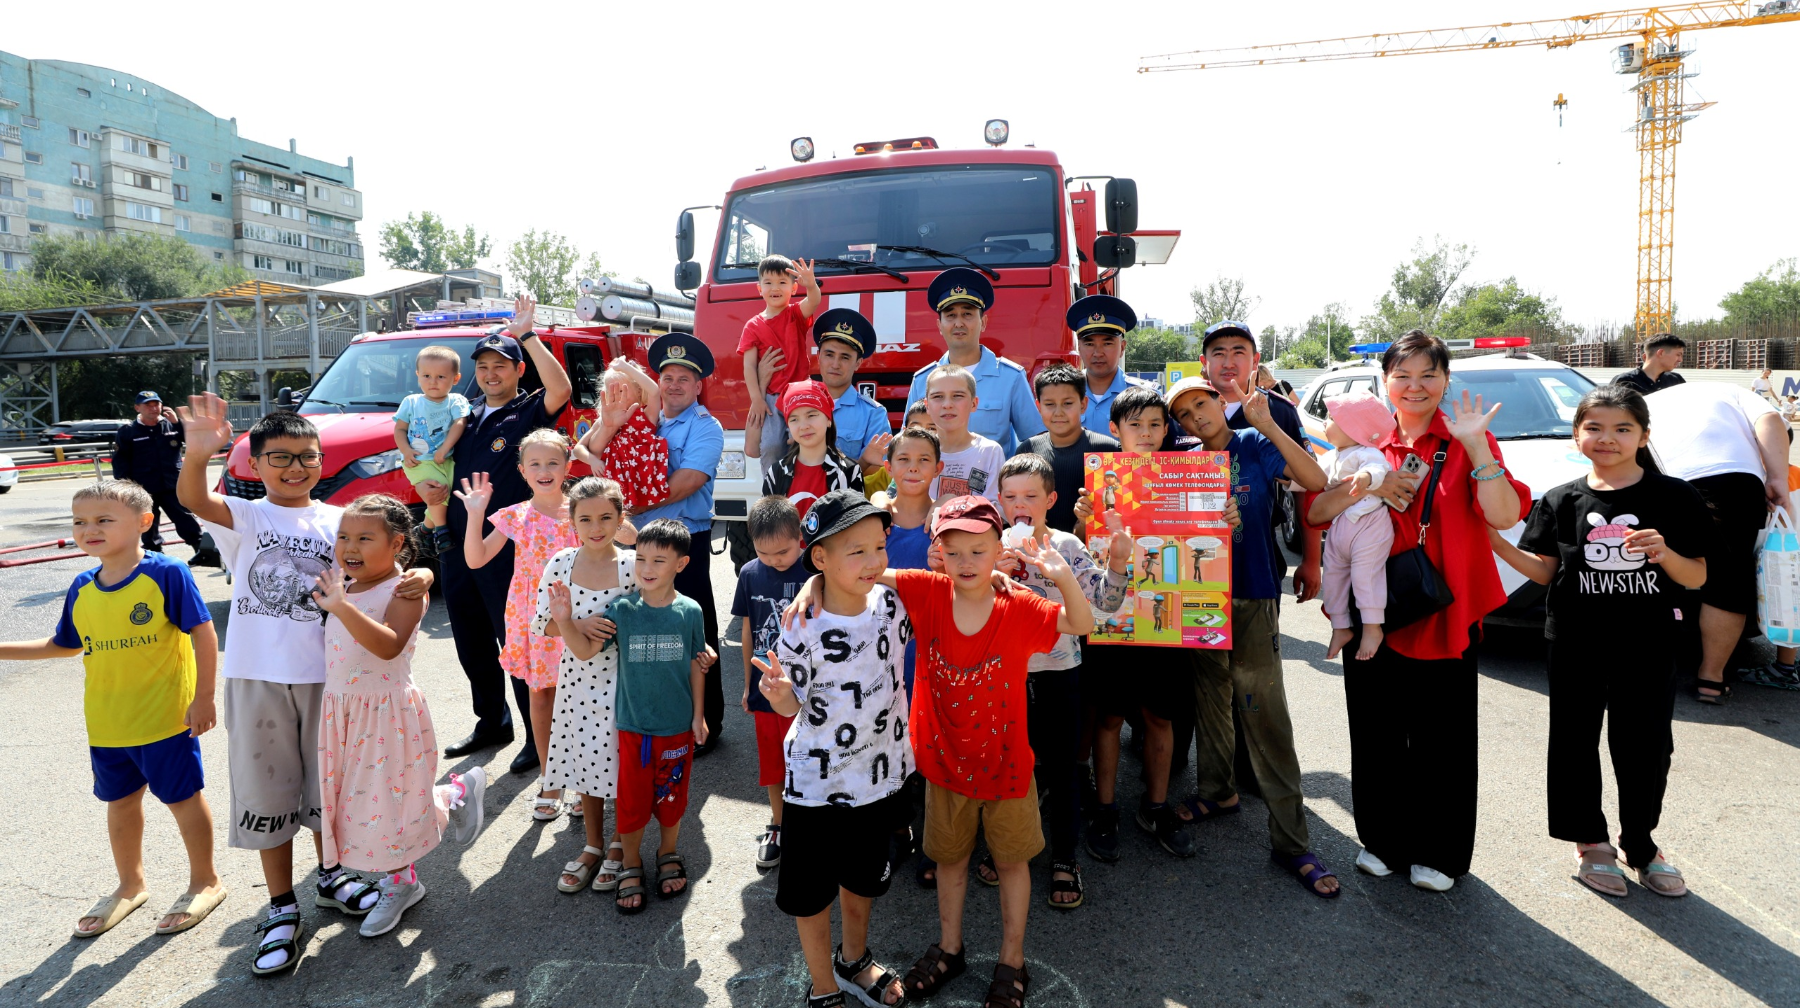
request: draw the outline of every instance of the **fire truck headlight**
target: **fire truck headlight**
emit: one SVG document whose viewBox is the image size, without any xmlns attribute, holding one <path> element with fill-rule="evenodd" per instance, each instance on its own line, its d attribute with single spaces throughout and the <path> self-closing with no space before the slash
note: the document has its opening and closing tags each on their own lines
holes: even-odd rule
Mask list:
<svg viewBox="0 0 1800 1008">
<path fill-rule="evenodd" d="M 799 137 L 790 142 L 790 151 L 793 159 L 798 162 L 806 162 L 812 160 L 816 152 L 812 137 Z"/>
<path fill-rule="evenodd" d="M 989 145 L 999 146 L 1008 142 L 1010 131 L 1009 121 L 1001 119 L 993 119 L 986 122 L 984 128 L 984 139 Z"/>
</svg>

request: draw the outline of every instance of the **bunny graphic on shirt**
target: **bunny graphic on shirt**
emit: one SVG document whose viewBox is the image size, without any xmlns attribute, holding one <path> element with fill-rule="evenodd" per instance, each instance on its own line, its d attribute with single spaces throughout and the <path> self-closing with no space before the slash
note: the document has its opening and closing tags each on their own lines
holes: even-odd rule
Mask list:
<svg viewBox="0 0 1800 1008">
<path fill-rule="evenodd" d="M 1624 546 L 1624 539 L 1633 532 L 1638 519 L 1634 514 L 1621 514 L 1609 521 L 1596 512 L 1589 512 L 1586 521 L 1595 528 L 1587 534 L 1583 557 L 1591 569 L 1601 571 L 1628 571 L 1640 569 L 1647 562 L 1644 553 Z"/>
</svg>

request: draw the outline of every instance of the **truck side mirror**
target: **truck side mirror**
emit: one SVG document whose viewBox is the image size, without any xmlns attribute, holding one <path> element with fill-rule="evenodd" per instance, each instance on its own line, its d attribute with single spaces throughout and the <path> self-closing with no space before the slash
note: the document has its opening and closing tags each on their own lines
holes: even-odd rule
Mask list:
<svg viewBox="0 0 1800 1008">
<path fill-rule="evenodd" d="M 291 387 L 283 387 L 278 390 L 277 397 L 277 405 L 282 408 L 286 409 L 291 408 L 295 405 L 293 390 Z"/>
<path fill-rule="evenodd" d="M 1094 247 L 1094 260 L 1100 267 L 1108 269 L 1118 269 L 1129 268 L 1135 264 L 1136 244 L 1135 239 L 1128 235 L 1104 235 L 1096 239 Z"/>
<path fill-rule="evenodd" d="M 702 269 L 699 263 L 691 260 L 687 260 L 678 263 L 675 269 L 674 282 L 676 289 L 684 291 L 691 291 L 699 286 L 702 278 Z"/>
<path fill-rule="evenodd" d="M 1136 231 L 1138 227 L 1138 208 L 1137 187 L 1134 179 L 1114 178 L 1106 183 L 1104 195 L 1106 230 L 1121 235 Z"/>
<path fill-rule="evenodd" d="M 684 210 L 678 217 L 677 228 L 675 237 L 678 262 L 685 263 L 693 259 L 695 248 L 695 222 L 692 213 Z"/>
</svg>

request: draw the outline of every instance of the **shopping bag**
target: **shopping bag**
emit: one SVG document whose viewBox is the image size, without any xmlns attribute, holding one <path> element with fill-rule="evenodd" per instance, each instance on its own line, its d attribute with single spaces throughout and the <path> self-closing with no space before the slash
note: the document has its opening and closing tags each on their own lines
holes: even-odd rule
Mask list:
<svg viewBox="0 0 1800 1008">
<path fill-rule="evenodd" d="M 1767 638 L 1777 646 L 1790 647 L 1800 646 L 1800 540 L 1793 520 L 1786 508 L 1777 508 L 1771 515 L 1763 533 L 1758 573 L 1759 613 Z"/>
</svg>

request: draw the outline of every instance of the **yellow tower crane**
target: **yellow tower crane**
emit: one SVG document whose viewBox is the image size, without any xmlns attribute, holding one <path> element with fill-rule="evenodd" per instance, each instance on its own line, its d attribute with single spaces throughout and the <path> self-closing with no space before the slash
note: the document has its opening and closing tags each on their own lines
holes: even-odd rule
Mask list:
<svg viewBox="0 0 1800 1008">
<path fill-rule="evenodd" d="M 1675 156 L 1684 123 L 1713 103 L 1684 101 L 1685 60 L 1692 52 L 1681 48 L 1680 36 L 1683 31 L 1800 21 L 1800 0 L 1766 0 L 1760 3 L 1698 2 L 1573 16 L 1568 18 L 1360 36 L 1218 50 L 1201 50 L 1142 57 L 1139 73 L 1304 63 L 1533 46 L 1562 49 L 1587 40 L 1632 39 L 1614 50 L 1617 72 L 1636 75 L 1634 123 L 1640 162 L 1635 329 L 1640 339 L 1673 329 L 1672 269 Z"/>
</svg>

